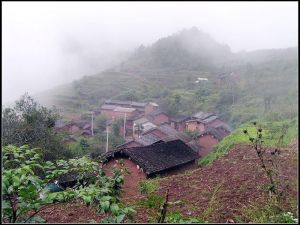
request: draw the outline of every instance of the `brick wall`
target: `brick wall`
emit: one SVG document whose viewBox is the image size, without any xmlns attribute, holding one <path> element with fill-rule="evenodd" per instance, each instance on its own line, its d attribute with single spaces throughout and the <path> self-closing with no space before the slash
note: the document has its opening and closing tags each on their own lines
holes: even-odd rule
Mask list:
<svg viewBox="0 0 300 225">
<path fill-rule="evenodd" d="M 114 115 L 114 114 L 113 110 L 109 110 L 101 109 L 101 115 L 103 115 L 107 117 L 108 119 L 112 119 Z"/>
<path fill-rule="evenodd" d="M 164 138 L 168 136 L 164 133 L 156 129 L 155 129 L 153 130 L 152 130 L 148 132 L 145 133 L 148 134 L 152 134 L 158 137 L 159 138 Z"/>
<path fill-rule="evenodd" d="M 124 181 L 123 188 L 124 192 L 122 195 L 125 197 L 135 196 L 138 191 L 138 183 L 143 180 L 147 178 L 146 177 L 145 173 L 138 169 L 137 170 L 137 165 L 128 159 L 124 158 L 122 158 L 123 162 L 124 162 L 125 166 L 130 173 L 129 175 L 125 175 L 124 177 Z M 105 172 L 108 176 L 111 176 L 113 170 L 115 164 L 116 168 L 120 168 L 120 164 L 116 162 L 116 160 L 120 161 L 121 158 L 114 158 L 116 159 L 111 159 L 108 163 L 104 164 L 103 168 Z"/>
<path fill-rule="evenodd" d="M 211 122 L 205 125 L 208 126 L 213 126 L 213 127 L 222 123 L 225 123 L 223 121 L 217 118 L 218 119 L 216 119 Z"/>
<path fill-rule="evenodd" d="M 158 107 L 156 106 L 150 105 L 152 104 L 147 104 L 145 107 L 145 115 L 147 115 L 152 112 L 156 110 Z"/>
<path fill-rule="evenodd" d="M 175 129 L 180 132 L 184 132 L 186 129 L 186 127 L 185 122 L 180 122 L 176 124 L 176 128 Z"/>
<path fill-rule="evenodd" d="M 211 135 L 210 134 L 206 134 L 198 138 L 197 143 L 204 147 L 202 149 L 201 147 L 200 156 L 202 157 L 208 154 L 218 142 L 218 140 Z"/>
<path fill-rule="evenodd" d="M 153 121 L 150 122 L 152 122 L 156 125 L 159 125 L 165 123 L 169 123 L 169 117 L 167 115 L 160 113 L 162 114 L 160 114 L 156 116 L 155 116 Z"/>
<path fill-rule="evenodd" d="M 189 121 L 191 122 L 186 122 L 186 129 L 191 131 L 195 131 L 198 130 L 200 132 L 204 131 L 205 127 L 204 128 L 204 124 L 200 123 L 197 121 Z"/>
</svg>

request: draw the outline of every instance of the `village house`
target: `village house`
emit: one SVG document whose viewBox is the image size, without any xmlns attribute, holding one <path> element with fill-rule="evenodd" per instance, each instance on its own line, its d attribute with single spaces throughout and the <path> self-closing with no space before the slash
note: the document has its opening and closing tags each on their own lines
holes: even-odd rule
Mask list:
<svg viewBox="0 0 300 225">
<path fill-rule="evenodd" d="M 104 103 L 107 105 L 112 105 L 128 108 L 136 108 L 139 112 L 144 113 L 145 113 L 145 108 L 148 103 L 136 102 L 132 101 L 128 101 L 112 100 L 106 100 Z"/>
<path fill-rule="evenodd" d="M 153 102 L 148 103 L 145 107 L 145 115 L 147 115 L 152 112 L 158 109 L 159 105 Z"/>
<path fill-rule="evenodd" d="M 212 127 L 216 127 L 222 125 L 230 132 L 231 130 L 231 128 L 216 115 L 213 113 L 200 112 L 192 116 L 192 119 L 186 121 L 186 129 L 190 131 L 197 131 L 202 132 L 206 130 L 207 128 Z"/>
<path fill-rule="evenodd" d="M 67 122 L 63 122 L 65 121 L 57 120 L 54 127 L 56 131 L 61 132 L 65 132 L 76 133 L 81 132 L 79 133 L 86 132 L 85 134 L 87 134 L 89 132 L 91 132 L 91 123 L 90 121 L 82 120 L 74 120 Z"/>
<path fill-rule="evenodd" d="M 156 127 L 156 125 L 152 123 L 145 117 L 142 117 L 133 121 L 133 136 L 134 138 L 138 138 L 142 132 L 145 132 L 151 129 L 152 128 Z"/>
<path fill-rule="evenodd" d="M 190 118 L 190 117 L 182 115 L 180 115 L 176 116 L 170 117 L 170 126 L 178 131 L 183 132 L 186 130 L 186 120 L 187 122 Z"/>
<path fill-rule="evenodd" d="M 101 106 L 100 111 L 101 115 L 103 115 L 107 118 L 112 119 L 112 118 L 114 114 L 114 109 L 118 107 L 119 106 L 113 105 L 111 105 L 105 104 Z"/>
<path fill-rule="evenodd" d="M 169 123 L 170 121 L 169 115 L 164 111 L 160 109 L 155 109 L 157 110 L 153 111 L 146 115 L 146 117 L 148 120 L 156 125 L 160 125 L 165 123 Z"/>
<path fill-rule="evenodd" d="M 163 141 L 156 136 L 151 134 L 146 134 L 148 135 L 141 136 L 138 138 L 136 138 L 129 140 L 123 144 L 120 145 L 115 148 L 118 149 L 127 148 L 136 147 L 140 147 L 150 145 L 156 143 L 162 142 Z"/>
<path fill-rule="evenodd" d="M 191 119 L 186 121 L 186 129 L 190 131 L 196 131 L 203 132 L 205 129 L 206 122 L 205 124 L 204 120 L 206 119 L 210 117 L 211 117 L 215 118 L 215 114 L 211 113 L 201 112 L 199 112 L 197 113 L 191 117 Z"/>
<path fill-rule="evenodd" d="M 109 119 L 113 119 L 113 120 L 122 118 L 132 118 L 137 116 L 140 114 L 138 110 L 135 108 L 128 108 L 112 105 L 104 105 L 102 106 L 101 107 L 101 114 L 105 116 Z"/>
<path fill-rule="evenodd" d="M 185 133 L 177 131 L 169 125 L 168 124 L 165 124 L 155 127 L 143 132 L 139 137 L 135 137 L 121 145 L 117 146 L 117 149 L 124 148 L 134 147 L 138 147 L 150 145 L 156 143 L 162 142 L 166 142 L 179 139 L 186 143 L 189 146 L 200 156 L 201 147 L 196 140 L 194 140 L 190 137 L 185 134 Z"/>
<path fill-rule="evenodd" d="M 120 124 L 120 135 L 127 138 L 134 135 L 134 121 L 143 116 L 147 113 L 150 113 L 154 111 L 158 108 L 157 104 L 152 102 L 148 103 L 134 102 L 130 101 L 108 100 L 101 106 L 100 110 L 101 114 L 105 116 L 108 120 L 108 129 L 110 133 L 111 131 L 112 120 L 121 119 L 125 120 L 125 131 L 124 130 L 124 124 L 121 126 Z M 147 120 L 147 123 L 143 123 L 143 126 L 146 130 L 156 125 Z M 125 132 L 125 136 L 124 133 Z"/>
<path fill-rule="evenodd" d="M 122 159 L 126 167 L 128 167 L 129 172 L 138 176 L 136 177 L 132 175 L 130 179 L 137 180 L 154 177 L 154 176 L 159 175 L 165 176 L 178 173 L 197 166 L 195 161 L 198 159 L 198 155 L 190 147 L 180 140 L 173 140 L 173 141 L 158 143 L 146 146 L 122 149 L 117 150 L 106 153 L 103 156 L 105 160 L 104 162 L 103 169 L 106 171 L 111 171 L 116 163 L 116 160 Z"/>
<path fill-rule="evenodd" d="M 201 147 L 201 151 L 199 151 L 200 156 L 202 157 L 206 155 L 211 152 L 214 146 L 220 142 L 223 138 L 229 134 L 227 130 L 226 132 L 222 126 L 216 128 L 214 127 L 210 127 L 208 128 L 204 131 L 200 133 L 197 137 L 197 142 Z"/>
<path fill-rule="evenodd" d="M 189 137 L 189 136 L 182 132 L 179 132 L 167 124 L 163 124 L 159 126 L 158 126 L 148 130 L 148 131 L 142 133 L 141 136 L 141 137 L 145 135 L 151 134 L 155 136 L 161 140 L 166 141 L 172 140 L 179 139 L 186 143 L 187 143 L 193 139 Z"/>
<path fill-rule="evenodd" d="M 69 123 L 69 132 L 73 133 L 85 131 L 83 130 L 90 130 L 91 128 L 91 123 L 90 121 L 80 120 L 74 120 Z"/>
</svg>

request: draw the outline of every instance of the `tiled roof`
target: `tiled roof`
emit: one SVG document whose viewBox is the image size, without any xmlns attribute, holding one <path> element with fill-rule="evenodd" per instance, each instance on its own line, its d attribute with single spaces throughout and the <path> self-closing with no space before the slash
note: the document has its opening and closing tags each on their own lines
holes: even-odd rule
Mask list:
<svg viewBox="0 0 300 225">
<path fill-rule="evenodd" d="M 180 140 L 176 140 L 168 142 L 153 144 L 148 146 L 131 148 L 118 150 L 104 154 L 103 156 L 108 160 L 111 158 L 118 156 L 127 156 L 131 160 L 142 168 L 144 172 L 148 175 L 156 174 L 193 161 L 198 158 L 198 154 L 191 149 L 190 147 Z"/>
<path fill-rule="evenodd" d="M 137 102 L 132 101 L 128 101 L 112 100 L 106 100 L 105 103 L 107 104 L 122 105 L 129 105 L 137 107 L 144 107 L 148 104 L 147 103 Z"/>
<path fill-rule="evenodd" d="M 158 115 L 162 113 L 166 114 L 167 116 L 167 114 L 164 110 L 160 109 L 156 109 L 158 110 L 155 110 L 149 113 L 147 116 L 148 118 L 148 116 L 153 117 Z"/>
<path fill-rule="evenodd" d="M 111 105 L 105 104 L 101 106 L 101 109 L 108 110 L 113 110 L 118 107 L 115 105 Z"/>
<path fill-rule="evenodd" d="M 141 136 L 135 140 L 137 141 L 137 142 L 145 146 L 150 145 L 154 143 L 159 141 L 160 139 L 154 135 L 150 134 L 146 134 L 148 135 Z"/>
<path fill-rule="evenodd" d="M 205 123 L 209 123 L 217 119 L 218 117 L 214 115 L 213 115 L 209 117 L 207 117 L 207 118 L 202 120 L 201 122 Z"/>
<path fill-rule="evenodd" d="M 193 140 L 187 143 L 186 144 L 192 149 L 196 152 L 197 152 L 197 153 L 201 151 L 202 147 L 202 146 L 198 144 L 195 140 Z"/>
<path fill-rule="evenodd" d="M 200 112 L 197 113 L 192 116 L 192 117 L 203 120 L 211 116 L 216 115 L 214 113 Z"/>
<path fill-rule="evenodd" d="M 188 142 L 192 139 L 189 136 L 182 132 L 180 132 L 173 128 L 167 124 L 164 124 L 159 126 L 158 125 L 157 129 L 164 133 L 168 136 L 166 139 L 166 141 L 169 137 L 169 141 L 171 139 L 175 140 L 173 139 L 179 139 L 185 142 Z"/>
<path fill-rule="evenodd" d="M 143 118 L 140 118 L 134 121 L 135 124 L 142 124 L 150 121 L 145 117 L 141 117 Z"/>
<path fill-rule="evenodd" d="M 170 120 L 176 122 L 182 122 L 190 118 L 189 116 L 181 115 L 177 115 L 179 116 L 170 117 Z"/>
<path fill-rule="evenodd" d="M 199 134 L 198 136 L 203 136 L 205 134 L 210 134 L 214 136 L 215 138 L 219 140 L 219 141 L 223 139 L 227 134 L 224 134 L 226 133 L 220 131 L 220 130 L 213 127 L 210 127 L 208 128 Z"/>
<path fill-rule="evenodd" d="M 134 111 L 137 109 L 133 108 L 129 108 L 121 107 L 116 107 L 114 110 L 114 111 L 119 112 L 129 113 Z"/>
</svg>

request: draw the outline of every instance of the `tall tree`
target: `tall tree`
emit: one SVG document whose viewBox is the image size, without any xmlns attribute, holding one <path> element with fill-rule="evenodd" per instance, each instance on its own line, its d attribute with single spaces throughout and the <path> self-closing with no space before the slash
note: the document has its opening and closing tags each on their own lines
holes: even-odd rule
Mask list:
<svg viewBox="0 0 300 225">
<path fill-rule="evenodd" d="M 2 147 L 10 144 L 18 146 L 26 144 L 32 147 L 38 147 L 43 149 L 43 159 L 50 160 L 57 159 L 63 157 L 70 157 L 70 154 L 62 143 L 62 138 L 54 131 L 55 121 L 59 118 L 59 114 L 55 108 L 49 109 L 40 105 L 31 97 L 26 93 L 18 100 L 13 108 L 10 107 L 3 109 L 2 116 Z"/>
</svg>

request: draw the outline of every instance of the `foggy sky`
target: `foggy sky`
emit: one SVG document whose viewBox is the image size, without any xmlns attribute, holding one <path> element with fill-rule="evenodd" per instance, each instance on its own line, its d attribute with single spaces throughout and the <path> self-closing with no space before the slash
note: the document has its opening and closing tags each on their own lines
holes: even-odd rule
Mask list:
<svg viewBox="0 0 300 225">
<path fill-rule="evenodd" d="M 26 91 L 32 94 L 45 90 L 60 84 L 68 83 L 85 75 L 90 75 L 98 72 L 116 63 L 118 59 L 124 57 L 141 44 L 150 45 L 158 39 L 172 34 L 182 29 L 195 26 L 208 33 L 219 42 L 228 44 L 233 52 L 244 50 L 250 50 L 274 48 L 284 48 L 297 46 L 298 36 L 298 2 L 142 2 L 2 2 L 2 94 L 2 103 L 13 101 L 17 99 Z"/>
</svg>

